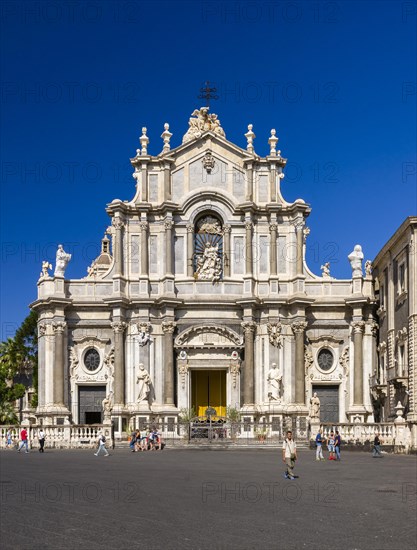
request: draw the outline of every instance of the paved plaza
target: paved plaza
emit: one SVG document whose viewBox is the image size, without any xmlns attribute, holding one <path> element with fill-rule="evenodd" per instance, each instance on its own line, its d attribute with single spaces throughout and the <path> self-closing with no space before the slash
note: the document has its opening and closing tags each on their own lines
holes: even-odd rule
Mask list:
<svg viewBox="0 0 417 550">
<path fill-rule="evenodd" d="M 414 549 L 416 545 L 416 456 L 385 455 L 381 460 L 364 453 L 344 452 L 341 462 L 315 462 L 313 451 L 300 451 L 296 469 L 299 479 L 292 481 L 284 480 L 280 449 L 216 451 L 166 449 L 162 452 L 133 453 L 119 448 L 108 457 L 95 457 L 92 450 L 47 450 L 43 455 L 34 450 L 28 454 L 7 451 L 1 452 L 1 533 L 2 549 L 128 549 L 252 549 L 365 549 L 388 550 Z"/>
</svg>

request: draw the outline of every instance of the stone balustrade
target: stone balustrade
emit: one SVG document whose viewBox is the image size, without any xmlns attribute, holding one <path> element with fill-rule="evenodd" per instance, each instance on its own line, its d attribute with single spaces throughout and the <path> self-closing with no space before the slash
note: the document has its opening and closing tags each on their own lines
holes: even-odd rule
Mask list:
<svg viewBox="0 0 417 550">
<path fill-rule="evenodd" d="M 27 427 L 29 444 L 32 449 L 38 447 L 38 431 L 42 428 L 45 434 L 45 448 L 86 448 L 93 447 L 97 442 L 100 433 L 104 434 L 106 438 L 106 445 L 111 447 L 113 445 L 111 425 L 66 425 L 58 426 L 33 426 Z M 20 441 L 20 432 L 23 427 L 13 426 L 0 426 L 0 449 L 6 448 L 6 437 L 8 429 L 12 429 L 12 434 L 13 446 Z"/>
<path fill-rule="evenodd" d="M 338 430 L 342 440 L 345 443 L 358 443 L 363 444 L 368 441 L 372 442 L 375 436 L 376 432 L 378 432 L 385 445 L 395 445 L 396 431 L 396 425 L 392 423 L 370 423 L 366 424 L 360 423 L 342 423 L 338 424 L 321 424 L 320 426 L 326 439 L 330 436 L 331 431 Z M 315 439 L 316 434 L 312 432 L 310 438 Z"/>
</svg>

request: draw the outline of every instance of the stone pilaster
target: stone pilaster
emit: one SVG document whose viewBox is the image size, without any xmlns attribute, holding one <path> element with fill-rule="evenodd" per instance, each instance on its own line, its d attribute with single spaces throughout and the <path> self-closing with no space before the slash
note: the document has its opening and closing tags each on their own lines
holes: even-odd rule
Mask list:
<svg viewBox="0 0 417 550">
<path fill-rule="evenodd" d="M 66 322 L 54 322 L 52 326 L 55 338 L 55 353 L 54 370 L 53 387 L 54 405 L 61 407 L 64 407 L 64 400 L 65 368 L 64 333 L 66 326 Z"/>
<path fill-rule="evenodd" d="M 141 275 L 147 277 L 148 277 L 149 273 L 148 260 L 149 255 L 148 248 L 148 221 L 140 221 L 141 239 Z"/>
<path fill-rule="evenodd" d="M 124 321 L 117 321 L 112 323 L 111 323 L 114 333 L 114 403 L 120 407 L 123 407 L 125 403 L 125 368 L 124 345 L 124 332 L 127 325 Z"/>
<path fill-rule="evenodd" d="M 269 227 L 271 236 L 270 237 L 270 276 L 276 276 L 277 274 L 277 223 L 270 223 Z"/>
<path fill-rule="evenodd" d="M 304 235 L 303 230 L 304 226 L 300 223 L 296 228 L 297 250 L 297 254 L 296 269 L 297 275 L 299 275 L 303 274 L 303 257 L 304 239 Z"/>
<path fill-rule="evenodd" d="M 165 230 L 166 255 L 166 275 L 171 275 L 172 277 L 173 271 L 172 245 L 172 232 L 173 224 L 172 220 L 166 220 L 164 224 Z"/>
<path fill-rule="evenodd" d="M 122 276 L 123 274 L 123 230 L 125 223 L 119 218 L 117 217 L 112 219 L 112 224 L 115 229 L 116 234 L 115 237 L 115 248 L 114 252 L 115 264 L 115 276 Z"/>
<path fill-rule="evenodd" d="M 246 276 L 252 276 L 253 271 L 253 256 L 252 245 L 253 225 L 252 221 L 246 220 L 245 224 L 246 234 L 246 242 L 245 253 L 246 251 L 245 258 L 246 258 L 245 263 L 245 268 Z"/>
<path fill-rule="evenodd" d="M 194 227 L 192 224 L 188 224 L 186 228 L 187 228 L 187 277 L 193 277 L 194 273 L 194 267 L 193 263 L 194 255 Z"/>
<path fill-rule="evenodd" d="M 305 405 L 305 381 L 304 350 L 305 330 L 308 324 L 304 321 L 295 321 L 290 325 L 295 336 L 295 393 L 294 397 L 295 403 Z"/>
<path fill-rule="evenodd" d="M 231 250 L 230 244 L 231 234 L 231 226 L 226 224 L 223 228 L 224 241 L 223 246 L 224 261 L 223 264 L 223 273 L 224 277 L 230 277 Z"/>
<path fill-rule="evenodd" d="M 354 358 L 354 380 L 353 403 L 354 406 L 363 406 L 364 402 L 363 385 L 363 337 L 365 325 L 365 321 L 355 321 L 351 323 L 353 334 Z"/>
<path fill-rule="evenodd" d="M 163 398 L 164 404 L 173 407 L 174 403 L 174 339 L 173 335 L 177 324 L 173 321 L 164 321 L 162 324 L 162 328 L 164 335 L 164 340 L 163 344 L 164 350 L 164 393 Z"/>
<path fill-rule="evenodd" d="M 245 359 L 243 383 L 244 384 L 243 393 L 244 406 L 252 405 L 255 403 L 254 371 L 254 336 L 256 327 L 256 323 L 252 321 L 242 323 L 245 341 Z"/>
</svg>

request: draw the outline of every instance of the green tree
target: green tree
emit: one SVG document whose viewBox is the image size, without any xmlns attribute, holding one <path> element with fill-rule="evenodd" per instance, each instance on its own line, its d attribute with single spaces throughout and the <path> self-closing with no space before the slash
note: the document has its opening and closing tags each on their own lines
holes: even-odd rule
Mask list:
<svg viewBox="0 0 417 550">
<path fill-rule="evenodd" d="M 16 332 L 15 337 L 8 339 L 0 344 L 0 423 L 10 423 L 17 422 L 17 418 L 13 407 L 14 402 L 25 395 L 26 386 L 20 382 L 24 375 L 32 375 L 32 384 L 35 390 L 34 398 L 32 400 L 32 406 L 37 406 L 37 382 L 38 360 L 37 321 L 37 313 L 31 312 Z"/>
</svg>

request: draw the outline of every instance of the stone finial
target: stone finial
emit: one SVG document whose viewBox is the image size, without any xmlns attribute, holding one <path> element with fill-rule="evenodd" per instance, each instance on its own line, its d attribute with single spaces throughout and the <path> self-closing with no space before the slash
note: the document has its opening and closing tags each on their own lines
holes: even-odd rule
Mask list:
<svg viewBox="0 0 417 550">
<path fill-rule="evenodd" d="M 164 127 L 164 132 L 160 135 L 163 140 L 164 145 L 163 146 L 163 153 L 169 152 L 170 148 L 170 140 L 173 134 L 169 131 L 169 124 L 165 122 Z"/>
<path fill-rule="evenodd" d="M 147 147 L 149 143 L 149 139 L 146 134 L 147 133 L 147 129 L 148 128 L 144 127 L 142 129 L 142 135 L 139 139 L 141 146 L 141 154 L 142 156 L 146 156 L 147 154 Z"/>
<path fill-rule="evenodd" d="M 271 129 L 271 135 L 269 139 L 268 138 L 268 142 L 270 146 L 270 156 L 277 156 L 276 147 L 277 141 L 278 143 L 279 138 L 276 137 L 276 131 L 275 129 Z"/>
<path fill-rule="evenodd" d="M 252 130 L 254 125 L 250 124 L 248 126 L 248 131 L 245 135 L 245 136 L 247 140 L 247 148 L 248 152 L 253 153 L 254 153 L 254 150 L 253 141 L 256 137 L 256 136 Z"/>
</svg>

